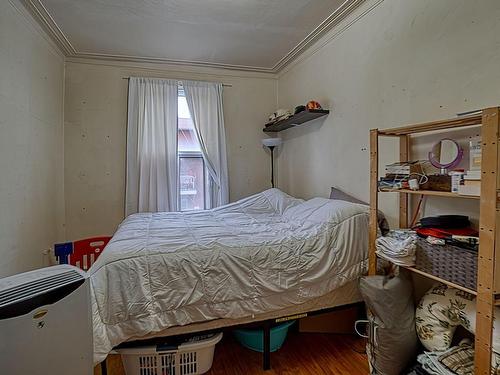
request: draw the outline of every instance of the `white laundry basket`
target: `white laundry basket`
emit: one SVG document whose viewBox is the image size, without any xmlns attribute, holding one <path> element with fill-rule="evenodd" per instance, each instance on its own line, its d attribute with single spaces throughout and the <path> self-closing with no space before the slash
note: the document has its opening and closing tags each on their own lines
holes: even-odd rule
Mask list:
<svg viewBox="0 0 500 375">
<path fill-rule="evenodd" d="M 212 334 L 194 337 L 177 346 L 150 346 L 119 349 L 115 351 L 121 354 L 126 375 L 193 375 L 204 374 L 212 367 L 215 345 L 222 339 L 223 333 Z"/>
</svg>

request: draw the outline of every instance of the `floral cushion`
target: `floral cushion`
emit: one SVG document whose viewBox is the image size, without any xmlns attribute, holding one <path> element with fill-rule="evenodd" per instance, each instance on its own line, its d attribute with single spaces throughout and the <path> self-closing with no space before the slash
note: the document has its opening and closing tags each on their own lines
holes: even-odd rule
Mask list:
<svg viewBox="0 0 500 375">
<path fill-rule="evenodd" d="M 440 284 L 430 289 L 423 297 L 417 307 L 416 312 L 416 329 L 418 337 L 425 348 L 430 351 L 443 351 L 450 348 L 454 333 L 457 327 L 461 326 L 473 334 L 475 333 L 476 315 L 476 311 L 475 296 L 457 289 L 449 287 L 443 284 Z M 500 329 L 497 321 L 494 322 L 493 343 L 493 350 L 497 354 L 493 356 L 492 360 L 496 367 L 500 360 Z M 500 316 L 500 309 L 496 308 L 496 316 Z"/>
</svg>

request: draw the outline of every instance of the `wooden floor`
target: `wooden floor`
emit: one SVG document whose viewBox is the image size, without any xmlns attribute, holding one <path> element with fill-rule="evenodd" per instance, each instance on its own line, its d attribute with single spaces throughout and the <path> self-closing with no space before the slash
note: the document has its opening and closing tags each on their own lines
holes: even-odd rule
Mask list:
<svg viewBox="0 0 500 375">
<path fill-rule="evenodd" d="M 262 355 L 244 348 L 235 341 L 231 334 L 226 334 L 222 341 L 217 345 L 212 369 L 206 375 L 252 375 L 256 374 L 275 375 L 319 375 L 323 374 L 338 375 L 346 375 L 369 374 L 366 356 L 364 352 L 364 340 L 348 335 L 319 334 L 291 332 L 282 348 L 278 351 L 271 354 L 271 371 L 262 371 Z M 123 375 L 118 356 L 108 359 L 108 375 Z M 94 373 L 99 374 L 100 370 Z"/>
<path fill-rule="evenodd" d="M 271 371 L 262 371 L 262 355 L 244 348 L 235 341 L 232 336 L 226 335 L 222 343 L 217 347 L 213 365 L 209 375 L 249 375 L 253 374 L 280 375 L 312 375 L 329 374 L 333 375 L 342 374 L 368 374 L 368 366 L 364 351 L 364 342 L 352 336 L 346 335 L 318 334 L 308 334 L 292 332 L 283 346 L 279 351 L 271 354 Z"/>
</svg>

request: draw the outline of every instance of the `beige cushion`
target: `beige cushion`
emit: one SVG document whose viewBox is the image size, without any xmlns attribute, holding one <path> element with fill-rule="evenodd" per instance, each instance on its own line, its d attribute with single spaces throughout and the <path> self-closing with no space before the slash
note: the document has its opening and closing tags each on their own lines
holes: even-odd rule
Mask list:
<svg viewBox="0 0 500 375">
<path fill-rule="evenodd" d="M 453 336 L 458 326 L 461 326 L 470 332 L 474 334 L 476 330 L 476 309 L 475 296 L 457 289 L 449 287 L 443 284 L 438 284 L 429 290 L 422 298 L 417 307 L 415 315 L 417 335 L 425 348 L 430 351 L 443 351 L 450 348 Z M 500 354 L 500 332 L 498 323 L 495 320 L 493 336 L 493 349 L 495 353 Z M 495 368 L 497 368 L 500 358 L 498 355 L 493 355 L 492 361 Z M 500 316 L 500 309 L 496 308 L 496 317 Z"/>
</svg>

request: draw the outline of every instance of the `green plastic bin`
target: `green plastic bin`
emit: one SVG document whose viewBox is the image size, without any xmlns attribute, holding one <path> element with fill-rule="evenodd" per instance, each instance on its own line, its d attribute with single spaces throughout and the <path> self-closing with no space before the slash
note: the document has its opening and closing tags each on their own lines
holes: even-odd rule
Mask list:
<svg viewBox="0 0 500 375">
<path fill-rule="evenodd" d="M 263 329 L 235 329 L 233 333 L 238 342 L 245 347 L 254 351 L 263 352 Z M 290 321 L 271 328 L 270 337 L 270 351 L 274 352 L 281 348 L 286 338 L 288 332 L 288 328 L 296 321 Z"/>
</svg>

